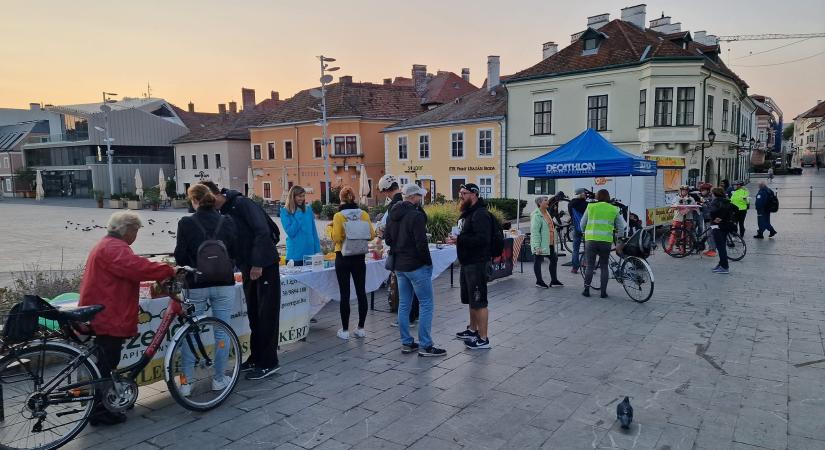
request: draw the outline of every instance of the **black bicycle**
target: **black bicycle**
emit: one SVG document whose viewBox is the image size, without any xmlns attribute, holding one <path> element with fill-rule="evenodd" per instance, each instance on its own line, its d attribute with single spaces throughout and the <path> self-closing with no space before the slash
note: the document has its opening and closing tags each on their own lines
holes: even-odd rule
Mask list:
<svg viewBox="0 0 825 450">
<path fill-rule="evenodd" d="M 637 303 L 644 303 L 652 297 L 655 281 L 652 269 L 645 259 L 653 249 L 653 239 L 648 237 L 652 230 L 652 226 L 637 231 L 634 235 L 629 238 L 622 237 L 618 238 L 618 244 L 613 247 L 609 256 L 608 269 L 612 278 L 621 284 L 628 296 Z M 582 265 L 580 271 L 582 278 L 586 278 L 586 270 L 587 262 L 584 251 L 580 251 L 580 258 Z M 593 280 L 600 278 L 600 262 L 597 258 L 593 273 Z"/>
<path fill-rule="evenodd" d="M 681 226 L 671 227 L 670 231 L 662 234 L 661 241 L 662 247 L 665 253 L 675 258 L 683 258 L 695 253 L 698 254 L 706 249 L 710 233 L 712 229 L 709 227 L 705 227 L 701 231 L 694 219 L 686 219 Z M 743 259 L 747 252 L 747 247 L 745 241 L 735 232 L 727 233 L 725 244 L 729 260 L 738 261 Z"/>
</svg>

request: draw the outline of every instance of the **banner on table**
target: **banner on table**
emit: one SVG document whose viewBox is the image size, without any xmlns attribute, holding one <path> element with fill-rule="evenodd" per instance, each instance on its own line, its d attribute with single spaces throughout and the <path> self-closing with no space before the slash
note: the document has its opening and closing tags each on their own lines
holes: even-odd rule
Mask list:
<svg viewBox="0 0 825 450">
<path fill-rule="evenodd" d="M 492 258 L 492 271 L 489 279 L 490 281 L 512 275 L 513 271 L 513 252 L 514 238 L 504 238 L 504 250 L 500 256 Z"/>
<path fill-rule="evenodd" d="M 657 208 L 648 208 L 646 216 L 646 223 L 648 226 L 653 225 L 659 225 L 666 224 L 670 223 L 673 218 L 673 213 L 670 207 L 661 207 Z"/>
</svg>

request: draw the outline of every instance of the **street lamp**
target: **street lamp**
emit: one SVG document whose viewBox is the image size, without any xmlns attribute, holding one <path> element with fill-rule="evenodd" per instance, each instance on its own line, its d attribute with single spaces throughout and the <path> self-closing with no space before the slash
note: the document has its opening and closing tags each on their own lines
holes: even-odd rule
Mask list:
<svg viewBox="0 0 825 450">
<path fill-rule="evenodd" d="M 320 97 L 321 101 L 321 109 L 322 119 L 321 124 L 322 128 L 323 156 L 324 160 L 325 182 L 325 199 L 328 204 L 330 201 L 330 184 L 329 161 L 329 140 L 327 136 L 327 116 L 325 94 L 326 96 L 326 85 L 332 81 L 333 77 L 325 72 L 332 72 L 340 70 L 340 67 L 329 67 L 328 63 L 336 61 L 336 58 L 326 57 L 322 55 L 317 57 L 320 62 L 321 76 L 320 78 L 321 88 L 320 92 L 310 93 L 316 98 Z"/>
<path fill-rule="evenodd" d="M 110 137 L 109 124 L 109 114 L 112 109 L 108 104 L 105 103 L 100 106 L 100 110 L 103 112 L 105 120 L 105 127 L 103 128 L 95 126 L 95 129 L 100 132 L 105 132 L 105 141 L 107 148 L 107 161 L 109 178 L 110 192 L 110 196 L 114 194 L 113 173 L 113 168 L 112 161 L 114 152 L 111 148 L 111 143 L 115 140 Z M 104 91 L 104 103 L 106 100 L 106 94 Z"/>
<path fill-rule="evenodd" d="M 704 177 L 705 159 L 705 147 L 706 149 L 704 139 L 701 144 L 701 154 L 700 175 L 700 179 L 704 182 L 706 181 Z M 708 147 L 712 147 L 715 141 L 716 135 L 715 131 L 711 128 L 707 135 L 709 143 Z"/>
</svg>

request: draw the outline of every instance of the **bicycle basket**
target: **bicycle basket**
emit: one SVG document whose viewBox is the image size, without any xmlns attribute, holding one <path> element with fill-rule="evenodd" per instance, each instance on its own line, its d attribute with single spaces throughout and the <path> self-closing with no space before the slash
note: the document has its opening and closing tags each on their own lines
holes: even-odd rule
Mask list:
<svg viewBox="0 0 825 450">
<path fill-rule="evenodd" d="M 622 254 L 625 256 L 635 256 L 643 259 L 649 257 L 652 251 L 654 242 L 651 234 L 642 229 L 634 233 L 624 244 L 622 250 Z"/>
<path fill-rule="evenodd" d="M 4 326 L 2 335 L 5 342 L 10 343 L 20 342 L 32 339 L 38 328 L 38 317 L 42 316 L 50 316 L 49 312 L 57 310 L 53 306 L 38 296 L 30 295 L 25 295 L 23 301 L 18 303 L 13 306 L 8 315 Z"/>
</svg>

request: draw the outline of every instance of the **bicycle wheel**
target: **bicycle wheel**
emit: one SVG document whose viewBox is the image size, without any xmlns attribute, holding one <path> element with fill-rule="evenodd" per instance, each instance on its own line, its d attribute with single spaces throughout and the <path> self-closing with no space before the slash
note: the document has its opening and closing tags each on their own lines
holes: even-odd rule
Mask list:
<svg viewBox="0 0 825 450">
<path fill-rule="evenodd" d="M 76 368 L 60 375 L 80 355 L 80 351 L 68 345 L 54 342 L 34 344 L 0 360 L 0 449 L 52 449 L 60 447 L 72 439 L 85 427 L 94 406 L 95 384 L 81 385 L 100 377 L 97 367 L 88 359 L 82 360 Z M 51 391 L 40 393 L 43 385 L 49 385 Z"/>
<path fill-rule="evenodd" d="M 694 247 L 693 233 L 682 227 L 672 228 L 671 231 L 662 235 L 662 246 L 665 253 L 676 258 L 682 258 L 692 254 Z"/>
<path fill-rule="evenodd" d="M 181 406 L 194 411 L 207 411 L 220 405 L 232 392 L 240 376 L 241 350 L 237 336 L 230 326 L 217 318 L 205 317 L 181 328 L 176 334 L 165 359 L 166 380 L 169 390 L 173 397 Z"/>
<path fill-rule="evenodd" d="M 726 240 L 728 259 L 735 261 L 739 261 L 743 259 L 746 254 L 747 250 L 746 244 L 742 237 L 735 233 L 728 233 Z"/>
<path fill-rule="evenodd" d="M 556 229 L 556 236 L 557 240 L 562 248 L 568 252 L 573 252 L 572 245 L 571 234 L 570 230 L 571 226 L 567 225 Z"/>
<path fill-rule="evenodd" d="M 617 279 L 623 286 L 624 289 L 630 298 L 639 303 L 643 303 L 647 301 L 651 298 L 654 288 L 654 279 L 652 270 L 645 260 L 637 257 L 630 256 L 624 259 L 620 267 Z"/>
</svg>

